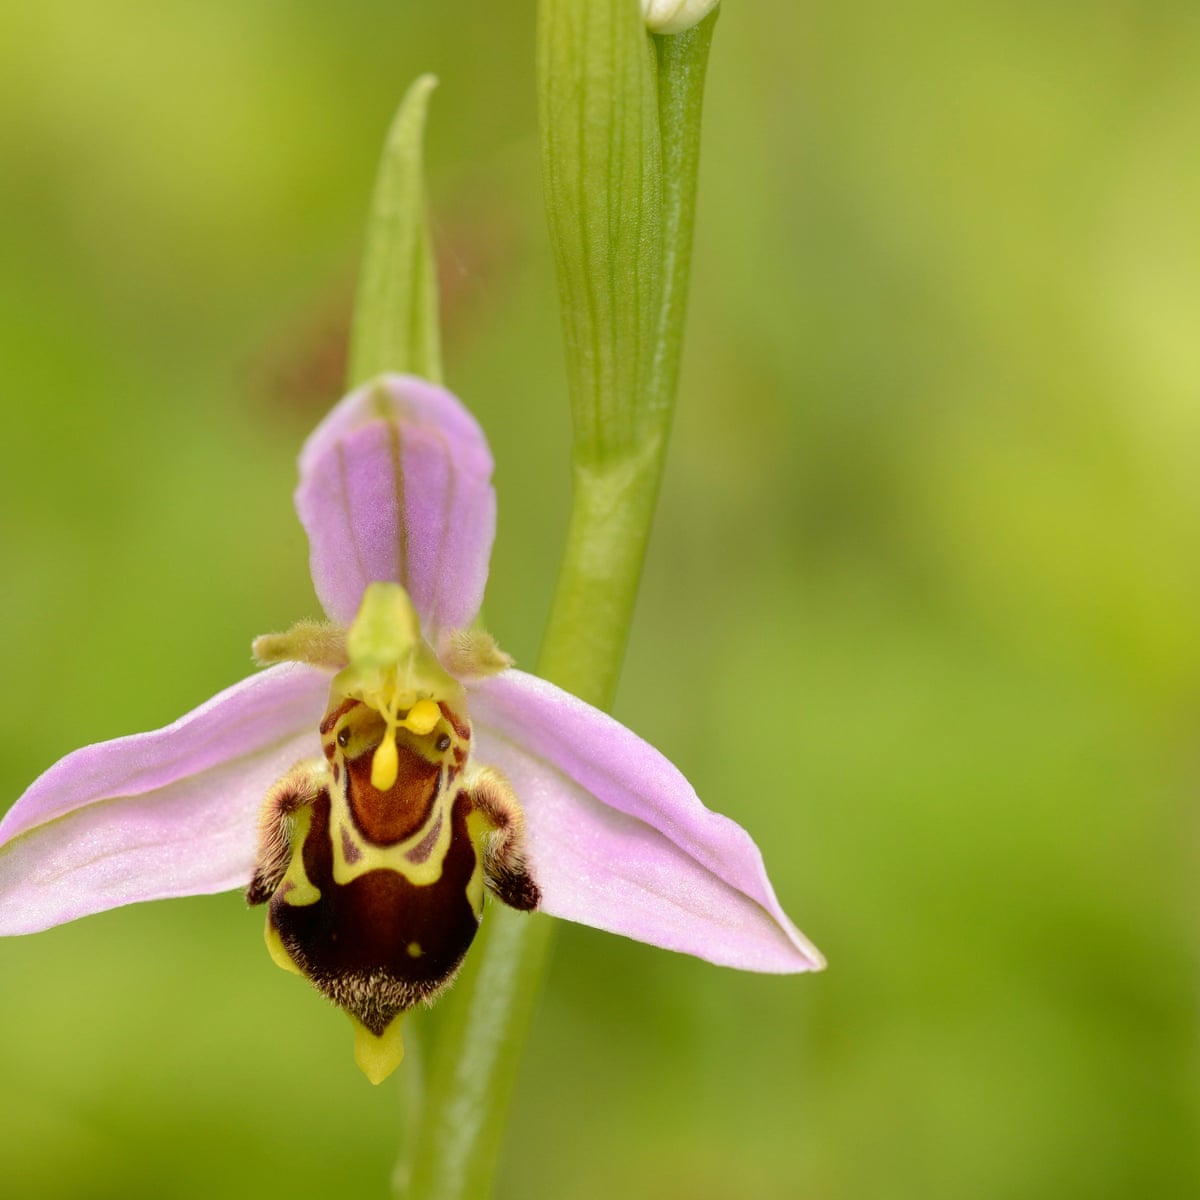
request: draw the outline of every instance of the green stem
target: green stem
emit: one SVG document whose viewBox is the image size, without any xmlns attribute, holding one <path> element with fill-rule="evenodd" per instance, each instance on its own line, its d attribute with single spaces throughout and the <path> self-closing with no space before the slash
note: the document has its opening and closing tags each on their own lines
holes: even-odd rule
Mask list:
<svg viewBox="0 0 1200 1200">
<path fill-rule="evenodd" d="M 663 291 L 656 351 L 649 389 L 652 406 L 670 419 L 677 391 L 691 263 L 704 84 L 713 31 L 720 11 L 719 6 L 695 27 L 677 35 L 654 38 L 658 57 L 658 82 L 663 180 Z"/>
<path fill-rule="evenodd" d="M 566 548 L 539 663 L 539 673 L 601 708 L 610 708 L 622 664 L 664 464 L 678 383 L 690 273 L 703 92 L 709 51 L 718 8 L 694 28 L 679 35 L 656 38 L 659 144 L 661 167 L 661 278 L 649 371 L 645 374 L 635 409 L 636 440 L 631 448 L 607 449 L 603 436 L 589 436 L 587 418 L 580 419 L 578 397 L 572 499 Z M 580 372 L 579 394 L 593 381 L 594 369 Z M 603 395 L 588 407 L 610 417 Z M 623 415 L 630 407 L 625 397 L 610 398 Z"/>
<path fill-rule="evenodd" d="M 631 397 L 619 362 L 596 360 L 630 351 L 622 336 L 637 337 L 636 330 L 587 327 L 595 318 L 597 247 L 591 243 L 576 263 L 556 236 L 568 339 L 577 339 L 569 358 L 576 423 L 572 502 L 567 544 L 537 672 L 602 709 L 611 706 L 625 649 L 662 472 L 678 376 L 692 236 L 701 97 L 714 14 L 689 33 L 653 40 L 658 66 L 659 143 L 651 147 L 651 162 L 662 162 L 661 213 L 656 215 L 658 268 L 652 291 L 652 321 L 637 321 L 653 338 L 635 357 L 645 363 Z M 433 1068 L 407 1186 L 396 1193 L 411 1200 L 479 1200 L 489 1194 L 522 1050 L 548 959 L 555 924 L 550 918 L 522 916 L 493 903 L 458 983 L 440 1008 Z M 601 318 L 622 322 L 621 304 L 604 304 Z M 584 21 L 594 0 L 581 0 L 571 19 Z M 588 295 L 570 295 L 573 278 Z"/>
<path fill-rule="evenodd" d="M 482 930 L 449 997 L 440 1003 L 435 1068 L 428 1082 L 427 1101 L 416 1136 L 409 1142 L 413 1155 L 408 1172 L 398 1168 L 393 1180 L 395 1196 L 420 1200 L 478 1200 L 489 1195 L 513 1085 L 556 924 L 551 918 L 516 913 L 499 904 L 489 905 Z"/>
<path fill-rule="evenodd" d="M 540 674 L 600 708 L 610 709 L 623 660 L 662 473 L 666 440 L 664 435 L 650 438 L 636 452 L 606 459 L 601 465 L 575 462 L 568 534 L 554 600 L 538 666 Z"/>
</svg>

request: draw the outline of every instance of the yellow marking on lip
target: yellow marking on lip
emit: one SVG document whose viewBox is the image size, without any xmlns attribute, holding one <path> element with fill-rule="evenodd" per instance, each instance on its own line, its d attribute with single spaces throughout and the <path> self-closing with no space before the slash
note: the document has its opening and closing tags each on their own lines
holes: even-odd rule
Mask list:
<svg viewBox="0 0 1200 1200">
<path fill-rule="evenodd" d="M 455 781 L 443 787 L 423 825 L 405 840 L 392 846 L 378 846 L 363 838 L 353 820 L 344 791 L 338 788 L 331 791 L 330 836 L 333 855 L 333 879 L 339 885 L 344 885 L 371 871 L 383 869 L 396 871 L 415 886 L 429 886 L 441 878 L 445 859 L 452 841 L 452 811 L 455 800 L 461 789 L 461 783 Z M 435 842 L 426 860 L 416 864 L 407 857 L 429 834 L 441 819 L 441 825 Z M 358 852 L 358 858 L 350 863 L 346 853 L 346 838 Z"/>
<path fill-rule="evenodd" d="M 316 903 L 321 897 L 321 891 L 308 879 L 303 859 L 304 846 L 311 828 L 312 818 L 311 808 L 306 807 L 299 810 L 292 819 L 291 843 L 293 847 L 291 861 L 280 887 L 280 895 L 283 902 L 293 907 L 305 907 Z"/>
<path fill-rule="evenodd" d="M 466 886 L 466 895 L 473 912 L 478 916 L 482 913 L 484 898 L 483 849 L 485 839 L 492 831 L 494 826 L 482 812 L 474 810 L 467 815 L 467 832 L 475 852 L 475 864 Z"/>
<path fill-rule="evenodd" d="M 268 912 L 265 924 L 264 936 L 267 949 L 272 960 L 278 967 L 286 971 L 303 977 L 303 973 L 288 953 L 277 930 L 272 922 L 270 912 Z"/>
</svg>

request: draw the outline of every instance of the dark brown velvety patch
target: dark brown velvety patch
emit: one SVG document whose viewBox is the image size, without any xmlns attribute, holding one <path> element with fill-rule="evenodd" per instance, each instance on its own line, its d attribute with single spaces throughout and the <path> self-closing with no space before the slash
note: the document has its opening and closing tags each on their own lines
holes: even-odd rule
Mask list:
<svg viewBox="0 0 1200 1200">
<path fill-rule="evenodd" d="M 479 920 L 467 899 L 466 888 L 476 864 L 476 854 L 467 831 L 468 800 L 460 796 L 453 808 L 451 841 L 440 877 L 429 886 L 415 886 L 398 873 L 387 869 L 371 871 L 342 886 L 334 882 L 328 797 L 323 795 L 313 804 L 313 820 L 304 849 L 304 864 L 309 880 L 321 892 L 319 901 L 299 908 L 285 904 L 278 892 L 271 902 L 271 918 L 288 952 L 320 991 L 353 1013 L 370 1030 L 379 1035 L 398 1012 L 438 992 L 453 975 L 475 935 Z"/>
</svg>

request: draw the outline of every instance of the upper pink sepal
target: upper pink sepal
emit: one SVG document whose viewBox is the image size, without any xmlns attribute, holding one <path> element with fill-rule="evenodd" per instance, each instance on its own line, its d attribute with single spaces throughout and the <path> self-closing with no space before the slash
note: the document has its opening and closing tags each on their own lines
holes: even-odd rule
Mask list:
<svg viewBox="0 0 1200 1200">
<path fill-rule="evenodd" d="M 513 669 L 471 686 L 470 702 L 479 759 L 506 773 L 524 809 L 533 877 L 543 893 L 543 911 L 724 965 L 763 972 L 790 972 L 821 969 L 825 959 L 795 927 L 778 904 L 756 844 L 737 823 L 706 808 L 683 776 L 663 755 L 609 716 L 543 680 Z"/>
<path fill-rule="evenodd" d="M 445 628 L 465 628 L 473 621 L 481 605 L 495 528 L 495 497 L 491 482 L 493 460 L 477 421 L 449 391 L 416 377 L 389 375 L 365 385 L 342 400 L 309 437 L 300 456 L 300 482 L 295 495 L 296 509 L 310 539 L 310 566 L 315 589 L 329 617 L 343 625 L 350 624 L 358 610 L 365 587 L 373 581 L 393 581 L 406 587 L 429 639 Z"/>
<path fill-rule="evenodd" d="M 39 777 L 0 822 L 0 935 L 34 932 L 78 917 L 141 900 L 214 892 L 245 885 L 253 870 L 256 829 L 253 816 L 271 784 L 299 760 L 322 753 L 317 728 L 327 699 L 329 675 L 308 666 L 284 663 L 225 690 L 165 728 L 88 746 L 69 754 Z"/>
</svg>

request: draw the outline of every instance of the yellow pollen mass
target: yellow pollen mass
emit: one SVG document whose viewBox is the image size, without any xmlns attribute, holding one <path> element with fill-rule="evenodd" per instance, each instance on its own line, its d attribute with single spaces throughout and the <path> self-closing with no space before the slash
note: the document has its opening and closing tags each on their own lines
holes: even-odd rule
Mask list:
<svg viewBox="0 0 1200 1200">
<path fill-rule="evenodd" d="M 377 791 L 388 791 L 394 786 L 398 773 L 398 753 L 393 730 L 389 727 L 372 757 L 371 784 Z"/>
<path fill-rule="evenodd" d="M 370 783 L 377 791 L 390 791 L 396 784 L 399 768 L 397 734 L 402 728 L 421 738 L 431 735 L 442 720 L 441 702 L 462 713 L 467 700 L 461 684 L 442 667 L 433 648 L 421 638 L 419 619 L 410 599 L 400 584 L 373 582 L 365 589 L 360 610 L 346 635 L 345 651 L 350 663 L 333 678 L 329 711 L 333 711 L 346 698 L 358 699 L 384 719 L 384 734 L 372 754 Z"/>
<path fill-rule="evenodd" d="M 394 735 L 398 728 L 405 728 L 420 736 L 426 736 L 432 732 L 441 718 L 441 710 L 435 701 L 428 699 L 417 700 L 403 718 L 394 716 L 389 707 L 380 706 L 379 710 L 387 723 L 387 729 L 372 758 L 371 783 L 376 790 L 387 791 L 394 786 L 398 773 L 398 753 Z"/>
<path fill-rule="evenodd" d="M 401 724 L 419 736 L 426 736 L 434 729 L 441 717 L 441 711 L 437 703 L 429 699 L 422 699 L 415 703 Z"/>
</svg>

